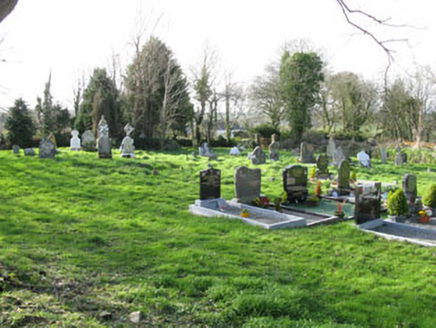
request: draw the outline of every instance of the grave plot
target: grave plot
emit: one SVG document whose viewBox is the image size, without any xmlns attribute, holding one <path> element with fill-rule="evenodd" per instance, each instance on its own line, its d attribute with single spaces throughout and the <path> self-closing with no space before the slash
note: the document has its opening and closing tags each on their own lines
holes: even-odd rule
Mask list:
<svg viewBox="0 0 436 328">
<path fill-rule="evenodd" d="M 338 202 L 334 200 L 329 199 L 321 198 L 319 202 L 316 206 L 310 205 L 304 202 L 300 203 L 290 203 L 280 206 L 285 210 L 297 212 L 304 213 L 318 217 L 326 218 L 335 217 L 334 213 L 337 211 Z M 347 203 L 340 203 L 342 206 L 342 210 L 345 214 L 344 218 L 352 219 L 354 215 L 354 208 L 353 204 Z"/>
<path fill-rule="evenodd" d="M 258 226 L 267 229 L 296 228 L 306 226 L 306 220 L 303 218 L 298 216 L 281 213 L 244 204 L 226 200 L 219 198 L 221 199 L 197 200 L 194 204 L 189 206 L 189 211 L 194 214 L 209 217 L 221 217 L 231 219 L 239 219 L 251 225 Z"/>
</svg>

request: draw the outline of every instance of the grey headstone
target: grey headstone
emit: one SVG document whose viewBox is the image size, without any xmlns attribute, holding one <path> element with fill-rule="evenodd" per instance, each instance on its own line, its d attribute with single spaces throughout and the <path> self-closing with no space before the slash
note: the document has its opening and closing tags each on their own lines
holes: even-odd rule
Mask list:
<svg viewBox="0 0 436 328">
<path fill-rule="evenodd" d="M 317 165 L 317 177 L 323 179 L 328 179 L 330 176 L 329 169 L 328 171 L 329 160 L 327 155 L 321 154 L 317 157 L 316 163 Z"/>
<path fill-rule="evenodd" d="M 40 141 L 39 148 L 39 158 L 55 158 L 56 150 L 55 144 L 53 142 L 48 136 L 46 139 Z"/>
<path fill-rule="evenodd" d="M 253 165 L 264 164 L 266 161 L 266 156 L 261 147 L 257 146 L 252 153 L 248 156 L 251 161 Z"/>
<path fill-rule="evenodd" d="M 403 189 L 407 199 L 408 199 L 409 203 L 410 203 L 414 204 L 416 200 L 417 196 L 417 179 L 416 175 L 412 174 L 405 174 L 402 183 Z"/>
<path fill-rule="evenodd" d="M 260 197 L 261 187 L 261 169 L 250 169 L 244 166 L 241 167 L 238 167 L 235 171 L 234 181 L 236 197 L 236 201 L 244 203 L 251 204 L 253 200 Z"/>
<path fill-rule="evenodd" d="M 283 171 L 283 183 L 284 189 L 287 194 L 288 202 L 293 202 L 295 199 L 300 201 L 305 200 L 308 194 L 307 183 L 307 179 L 308 171 L 307 167 L 299 165 L 292 165 L 287 167 Z"/>
<path fill-rule="evenodd" d="M 24 155 L 27 156 L 35 156 L 35 152 L 34 148 L 25 148 L 24 151 Z"/>
<path fill-rule="evenodd" d="M 134 141 L 130 136 L 131 132 L 132 133 L 134 129 L 129 123 L 124 127 L 124 131 L 126 132 L 126 136 L 122 141 L 120 148 L 121 153 L 121 157 L 133 158 L 135 157 L 134 152 L 135 148 L 134 145 Z"/>
<path fill-rule="evenodd" d="M 339 163 L 338 168 L 338 186 L 339 192 L 342 196 L 343 195 L 349 194 L 350 190 L 350 182 L 349 184 L 350 176 L 350 164 L 347 160 L 343 160 Z"/>
<path fill-rule="evenodd" d="M 274 134 L 272 136 L 272 141 L 270 145 L 269 146 L 269 157 L 271 161 L 278 161 L 279 159 L 279 145 L 277 141 L 277 136 L 278 135 Z"/>
<path fill-rule="evenodd" d="M 314 153 L 314 147 L 311 145 L 305 142 L 302 142 L 300 146 L 300 162 L 303 163 L 313 163 L 315 162 Z"/>
<path fill-rule="evenodd" d="M 98 148 L 98 154 L 100 159 L 103 159 L 112 158 L 111 147 L 111 141 L 109 137 L 109 128 L 105 119 L 104 120 L 104 118 L 103 114 L 99 123 L 98 130 L 98 132 L 99 136 L 97 144 Z"/>
<path fill-rule="evenodd" d="M 221 196 L 220 188 L 221 184 L 221 171 L 217 169 L 209 168 L 211 169 L 204 170 L 200 172 L 200 200 L 204 200 L 211 199 L 220 198 Z"/>
<path fill-rule="evenodd" d="M 199 148 L 199 155 L 205 157 L 212 157 L 213 155 L 213 153 L 209 146 L 207 142 L 204 142 Z"/>
<path fill-rule="evenodd" d="M 381 160 L 382 164 L 387 164 L 387 160 L 388 156 L 386 148 L 381 148 L 380 150 L 381 156 Z"/>
<path fill-rule="evenodd" d="M 261 142 L 261 134 L 259 133 L 257 133 L 255 137 L 256 137 L 256 142 L 255 140 L 256 144 L 256 147 L 262 147 Z"/>
<path fill-rule="evenodd" d="M 327 149 L 327 156 L 332 159 L 334 158 L 334 155 L 336 151 L 336 145 L 334 139 L 331 137 L 328 144 Z"/>
<path fill-rule="evenodd" d="M 334 163 L 339 164 L 341 161 L 346 159 L 346 157 L 343 150 L 341 146 L 338 146 L 335 151 L 333 158 Z"/>
<path fill-rule="evenodd" d="M 95 151 L 95 137 L 91 130 L 86 130 L 82 135 L 81 145 L 83 150 L 88 151 Z"/>
<path fill-rule="evenodd" d="M 12 147 L 14 155 L 15 154 L 20 154 L 20 147 L 18 145 L 13 145 Z"/>
<path fill-rule="evenodd" d="M 359 225 L 369 221 L 379 219 L 381 210 L 381 182 L 377 182 L 370 188 L 372 189 L 370 193 L 364 193 L 364 188 L 360 186 L 356 188 L 355 193 L 355 211 L 354 215 L 356 224 Z"/>
</svg>

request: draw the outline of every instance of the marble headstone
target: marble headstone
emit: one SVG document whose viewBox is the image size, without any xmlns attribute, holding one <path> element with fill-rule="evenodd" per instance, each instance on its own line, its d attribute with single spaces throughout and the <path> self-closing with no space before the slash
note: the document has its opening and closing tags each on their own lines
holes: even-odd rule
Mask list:
<svg viewBox="0 0 436 328">
<path fill-rule="evenodd" d="M 39 148 L 39 158 L 55 158 L 56 150 L 55 144 L 53 142 L 50 138 L 51 137 L 47 137 L 47 138 L 40 141 Z"/>
<path fill-rule="evenodd" d="M 241 167 L 239 167 L 235 170 L 234 181 L 236 197 L 236 201 L 248 204 L 252 204 L 253 200 L 260 197 L 261 187 L 261 169 L 250 169 L 244 166 Z"/>
<path fill-rule="evenodd" d="M 220 189 L 221 181 L 221 171 L 217 169 L 209 168 L 211 169 L 204 170 L 200 172 L 200 200 L 203 200 L 219 198 L 221 197 Z"/>
<path fill-rule="evenodd" d="M 95 137 L 91 130 L 86 130 L 82 135 L 81 145 L 84 151 L 95 151 Z"/>
<path fill-rule="evenodd" d="M 300 146 L 300 162 L 303 163 L 313 163 L 315 162 L 314 153 L 314 147 L 311 145 L 305 142 L 302 142 Z"/>
<path fill-rule="evenodd" d="M 79 132 L 76 130 L 72 130 L 74 131 L 71 131 L 72 138 L 70 140 L 70 150 L 77 151 L 79 151 L 81 148 L 81 141 L 79 137 Z"/>
<path fill-rule="evenodd" d="M 381 211 L 381 183 L 376 181 L 372 187 L 371 185 L 371 190 L 368 194 L 364 192 L 364 187 L 362 186 L 357 187 L 355 191 L 355 211 L 354 216 L 356 224 L 359 225 L 369 221 L 379 219 Z"/>
<path fill-rule="evenodd" d="M 339 194 L 341 195 L 345 195 L 349 194 L 350 190 L 350 181 L 349 183 L 350 177 L 350 164 L 347 160 L 343 160 L 339 163 L 338 168 L 338 186 Z"/>
<path fill-rule="evenodd" d="M 299 165 L 292 165 L 283 169 L 283 183 L 284 189 L 287 194 L 288 202 L 292 202 L 296 200 L 300 201 L 304 201 L 307 197 L 308 193 L 307 184 L 307 179 L 308 171 L 307 167 Z"/>
<path fill-rule="evenodd" d="M 359 162 L 359 163 L 362 167 L 369 168 L 371 168 L 371 160 L 369 155 L 363 150 L 362 150 L 357 154 L 357 158 Z"/>
<path fill-rule="evenodd" d="M 402 182 L 402 186 L 408 202 L 414 204 L 416 200 L 417 196 L 417 179 L 416 175 L 412 174 L 405 174 Z"/>
<path fill-rule="evenodd" d="M 277 140 L 277 136 L 278 135 L 274 134 L 272 136 L 272 141 L 270 145 L 269 146 L 269 157 L 271 161 L 278 161 L 279 159 L 279 145 Z"/>
<path fill-rule="evenodd" d="M 125 133 L 126 131 L 126 136 L 122 141 L 120 148 L 121 153 L 121 157 L 133 158 L 135 157 L 134 152 L 135 148 L 134 145 L 134 141 L 130 136 L 130 135 L 134 130 L 134 128 L 128 123 L 124 128 Z"/>
<path fill-rule="evenodd" d="M 109 128 L 107 123 L 103 116 L 103 114 L 99 123 L 98 130 L 99 137 L 97 142 L 98 148 L 98 155 L 100 159 L 110 159 L 112 158 L 111 147 L 111 141 L 109 137 Z"/>
<path fill-rule="evenodd" d="M 266 156 L 261 147 L 259 146 L 257 146 L 252 153 L 248 156 L 251 161 L 253 165 L 264 164 L 266 161 Z"/>
<path fill-rule="evenodd" d="M 328 171 L 329 160 L 327 155 L 321 154 L 317 157 L 316 163 L 317 165 L 317 177 L 321 179 L 328 179 L 330 176 L 329 169 Z"/>
</svg>

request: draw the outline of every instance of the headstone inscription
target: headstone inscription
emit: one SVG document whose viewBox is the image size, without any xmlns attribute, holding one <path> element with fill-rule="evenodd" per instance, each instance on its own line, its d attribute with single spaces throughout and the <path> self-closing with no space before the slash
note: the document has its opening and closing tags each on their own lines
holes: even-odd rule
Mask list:
<svg viewBox="0 0 436 328">
<path fill-rule="evenodd" d="M 330 174 L 328 169 L 329 161 L 328 156 L 323 154 L 319 154 L 316 161 L 317 167 L 317 178 L 322 179 L 326 179 L 330 178 Z"/>
<path fill-rule="evenodd" d="M 308 171 L 307 167 L 299 165 L 292 165 L 287 167 L 283 171 L 283 183 L 284 189 L 287 195 L 288 202 L 303 201 L 308 197 L 307 178 Z"/>
<path fill-rule="evenodd" d="M 86 151 L 95 151 L 95 137 L 91 130 L 86 130 L 82 135 L 81 146 L 82 144 L 82 149 Z"/>
<path fill-rule="evenodd" d="M 371 160 L 369 155 L 363 150 L 362 150 L 357 154 L 357 158 L 359 162 L 359 163 L 362 167 L 369 168 L 371 168 Z"/>
<path fill-rule="evenodd" d="M 364 187 L 362 186 L 357 187 L 355 191 L 355 211 L 354 215 L 356 224 L 359 225 L 369 221 L 379 219 L 381 210 L 381 182 L 376 182 L 371 187 L 369 192 L 364 192 Z"/>
<path fill-rule="evenodd" d="M 252 153 L 248 155 L 248 157 L 251 161 L 253 165 L 264 164 L 265 164 L 266 160 L 266 156 L 261 147 L 259 146 L 257 146 Z"/>
<path fill-rule="evenodd" d="M 261 187 L 261 169 L 250 169 L 244 166 L 241 167 L 239 167 L 235 170 L 234 181 L 236 197 L 236 201 L 241 203 L 252 204 L 253 200 L 260 197 Z"/>
<path fill-rule="evenodd" d="M 55 144 L 53 142 L 49 137 L 46 138 L 40 141 L 39 148 L 39 158 L 55 158 L 56 150 Z"/>
<path fill-rule="evenodd" d="M 221 197 L 220 189 L 221 179 L 221 171 L 217 169 L 210 168 L 200 172 L 200 200 L 203 200 L 219 198 Z"/>
<path fill-rule="evenodd" d="M 341 161 L 338 166 L 338 190 L 340 195 L 348 195 L 350 192 L 350 181 L 349 183 L 350 177 L 350 163 L 346 160 L 341 160 Z"/>
<path fill-rule="evenodd" d="M 404 192 L 409 203 L 410 204 L 414 204 L 416 200 L 417 196 L 417 179 L 416 175 L 412 174 L 405 174 L 403 178 L 402 185 Z"/>
<path fill-rule="evenodd" d="M 124 128 L 126 135 L 122 141 L 120 148 L 121 152 L 121 157 L 131 158 L 135 158 L 134 152 L 135 148 L 134 144 L 134 140 L 130 137 L 130 135 L 134 130 L 134 128 L 128 123 Z"/>
<path fill-rule="evenodd" d="M 105 119 L 103 114 L 99 123 L 98 130 L 99 137 L 97 142 L 98 148 L 98 154 L 100 159 L 110 159 L 112 158 L 111 147 L 111 141 L 109 137 L 109 128 L 107 123 Z"/>
<path fill-rule="evenodd" d="M 78 138 L 79 134 L 80 133 L 76 130 L 72 130 L 74 131 L 71 131 L 72 138 L 70 140 L 70 150 L 75 151 L 79 151 L 81 148 L 81 141 L 79 137 Z"/>
<path fill-rule="evenodd" d="M 274 134 L 272 136 L 272 141 L 270 145 L 269 146 L 269 155 L 270 161 L 278 161 L 279 159 L 279 144 L 277 140 L 278 135 Z"/>
<path fill-rule="evenodd" d="M 380 149 L 381 159 L 381 163 L 383 164 L 387 164 L 387 152 L 386 148 L 382 148 Z"/>
<path fill-rule="evenodd" d="M 20 154 L 20 146 L 16 145 L 13 145 L 12 147 L 14 155 L 15 154 Z"/>
</svg>

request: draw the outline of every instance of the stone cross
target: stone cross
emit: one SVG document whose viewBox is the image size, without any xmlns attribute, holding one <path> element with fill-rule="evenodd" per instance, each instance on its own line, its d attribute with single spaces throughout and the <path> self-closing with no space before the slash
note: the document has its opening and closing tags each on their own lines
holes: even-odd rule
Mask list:
<svg viewBox="0 0 436 328">
<path fill-rule="evenodd" d="M 283 183 L 284 189 L 287 194 L 288 202 L 303 201 L 308 197 L 307 180 L 308 171 L 307 167 L 299 165 L 292 165 L 283 169 Z"/>
<path fill-rule="evenodd" d="M 200 200 L 215 199 L 221 197 L 221 192 L 220 188 L 221 184 L 221 171 L 217 169 L 209 168 L 211 169 L 204 170 L 200 172 Z"/>
<path fill-rule="evenodd" d="M 248 204 L 252 204 L 253 200 L 260 197 L 261 187 L 261 169 L 250 169 L 244 166 L 241 167 L 239 167 L 235 170 L 234 181 L 236 197 L 236 201 Z"/>
</svg>

